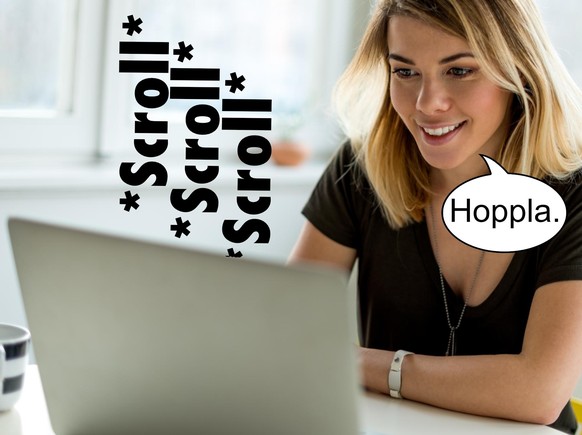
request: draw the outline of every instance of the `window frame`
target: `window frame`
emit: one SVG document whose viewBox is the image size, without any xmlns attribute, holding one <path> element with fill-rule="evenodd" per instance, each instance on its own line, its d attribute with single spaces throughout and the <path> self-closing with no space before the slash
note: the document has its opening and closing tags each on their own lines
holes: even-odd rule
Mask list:
<svg viewBox="0 0 582 435">
<path fill-rule="evenodd" d="M 72 24 L 62 33 L 63 41 L 60 41 L 72 65 L 64 65 L 58 91 L 64 92 L 63 104 L 54 111 L 29 111 L 25 110 L 3 111 L 0 115 L 0 128 L 3 132 L 0 150 L 4 162 L 10 164 L 15 161 L 31 163 L 37 161 L 42 163 L 48 160 L 76 160 L 94 156 L 99 142 L 99 128 L 102 88 L 102 55 L 103 47 L 102 38 L 107 5 L 106 0 L 66 0 L 67 10 L 67 20 Z"/>
<path fill-rule="evenodd" d="M 69 93 L 69 104 L 61 107 L 54 113 L 35 111 L 0 111 L 0 128 L 3 132 L 3 139 L 0 143 L 0 167 L 43 166 L 53 163 L 75 164 L 90 161 L 120 161 L 126 155 L 136 155 L 130 142 L 133 138 L 126 118 L 118 115 L 124 111 L 128 112 L 133 92 L 128 77 L 122 78 L 117 70 L 119 57 L 118 48 L 121 23 L 131 12 L 131 0 L 64 0 L 69 8 L 69 17 L 73 22 L 64 38 L 65 50 L 69 51 L 73 64 L 69 73 L 65 73 L 60 83 L 61 89 Z M 367 20 L 369 6 L 358 0 L 321 0 L 322 14 L 332 17 L 321 28 L 317 41 L 319 62 L 318 82 L 314 85 L 323 96 L 320 101 L 328 101 L 336 78 L 346 66 L 360 37 L 362 26 Z M 320 153 L 325 157 L 337 144 L 339 130 L 329 113 L 312 121 L 310 126 L 305 127 L 300 136 L 313 138 Z M 354 22 L 354 16 L 361 18 L 361 23 Z M 332 50 L 333 46 L 350 48 Z"/>
</svg>

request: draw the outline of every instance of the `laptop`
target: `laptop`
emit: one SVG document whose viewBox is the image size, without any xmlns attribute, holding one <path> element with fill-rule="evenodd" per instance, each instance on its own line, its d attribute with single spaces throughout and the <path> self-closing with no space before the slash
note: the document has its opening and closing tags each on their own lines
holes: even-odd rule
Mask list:
<svg viewBox="0 0 582 435">
<path fill-rule="evenodd" d="M 172 434 L 254 434 L 316 434 L 353 435 L 358 433 L 357 408 L 358 389 L 353 345 L 350 339 L 346 283 L 335 273 L 320 269 L 296 268 L 234 258 L 19 219 L 10 219 L 9 230 L 24 303 L 53 430 L 57 435 Z"/>
</svg>

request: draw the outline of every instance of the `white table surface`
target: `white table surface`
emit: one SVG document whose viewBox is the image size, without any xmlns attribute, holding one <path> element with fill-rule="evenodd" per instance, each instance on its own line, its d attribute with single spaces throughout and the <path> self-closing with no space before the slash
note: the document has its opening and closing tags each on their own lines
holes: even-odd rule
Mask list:
<svg viewBox="0 0 582 435">
<path fill-rule="evenodd" d="M 414 435 L 419 434 L 444 435 L 467 434 L 476 435 L 483 434 L 492 435 L 516 434 L 541 435 L 556 435 L 561 433 L 545 426 L 535 425 L 475 416 L 453 412 L 405 400 L 398 400 L 370 393 L 363 393 L 360 403 L 360 412 L 365 435 Z M 0 435 L 53 435 L 37 368 L 32 364 L 27 370 L 22 396 L 14 409 L 0 414 Z"/>
</svg>

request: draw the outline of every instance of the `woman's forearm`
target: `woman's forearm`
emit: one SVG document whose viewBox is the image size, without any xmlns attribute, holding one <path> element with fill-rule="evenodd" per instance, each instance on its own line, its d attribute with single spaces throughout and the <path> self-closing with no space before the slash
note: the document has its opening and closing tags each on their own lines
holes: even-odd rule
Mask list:
<svg viewBox="0 0 582 435">
<path fill-rule="evenodd" d="M 542 424 L 550 424 L 555 421 L 566 402 L 558 392 L 548 387 L 548 380 L 542 378 L 534 364 L 530 364 L 523 355 L 494 355 L 472 356 L 438 357 L 421 355 L 407 355 L 402 368 L 401 394 L 404 398 L 429 404 L 447 409 L 479 415 L 503 418 Z M 387 376 L 394 352 L 372 349 L 360 349 L 360 358 L 363 384 L 366 388 L 383 393 L 388 394 Z"/>
</svg>

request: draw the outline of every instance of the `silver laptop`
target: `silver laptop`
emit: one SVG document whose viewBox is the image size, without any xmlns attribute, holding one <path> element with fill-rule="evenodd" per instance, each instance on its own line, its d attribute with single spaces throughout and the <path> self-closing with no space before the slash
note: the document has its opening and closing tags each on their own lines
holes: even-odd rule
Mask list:
<svg viewBox="0 0 582 435">
<path fill-rule="evenodd" d="M 357 387 L 354 355 L 349 333 L 346 284 L 335 274 L 317 270 L 291 268 L 220 256 L 27 221 L 14 219 L 9 222 L 11 240 L 33 343 L 53 428 L 57 435 L 178 434 L 301 434 L 357 434 Z"/>
</svg>

